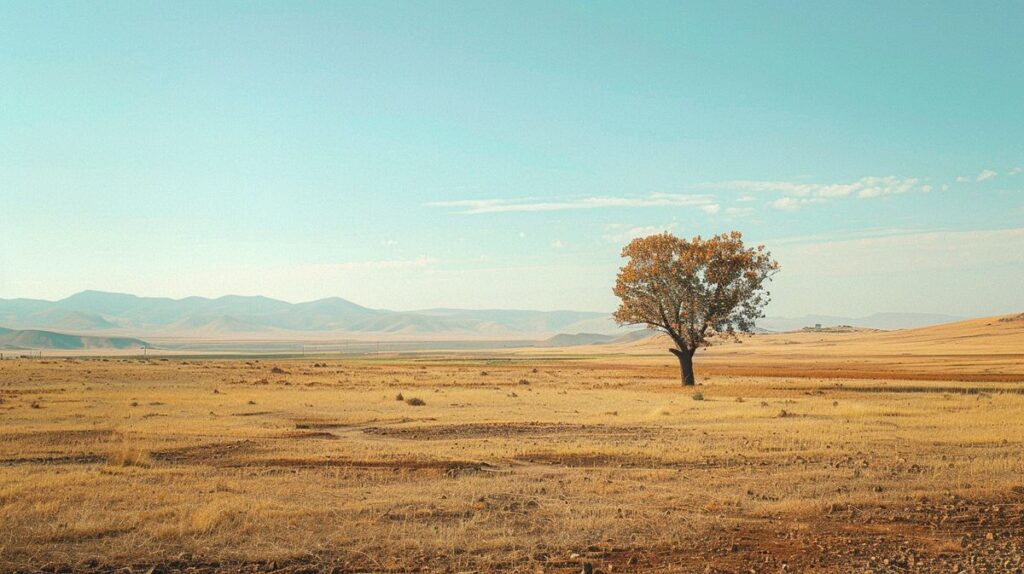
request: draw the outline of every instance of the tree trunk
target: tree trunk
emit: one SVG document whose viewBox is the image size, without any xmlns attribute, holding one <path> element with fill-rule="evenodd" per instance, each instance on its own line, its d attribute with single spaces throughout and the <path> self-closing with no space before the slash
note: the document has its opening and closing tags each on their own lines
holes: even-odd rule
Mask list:
<svg viewBox="0 0 1024 574">
<path fill-rule="evenodd" d="M 680 366 L 681 380 L 683 386 L 695 386 L 695 377 L 693 367 L 693 359 L 692 361 L 693 351 L 686 349 L 682 350 L 676 349 L 669 349 L 672 353 L 676 355 L 679 361 Z"/>
</svg>

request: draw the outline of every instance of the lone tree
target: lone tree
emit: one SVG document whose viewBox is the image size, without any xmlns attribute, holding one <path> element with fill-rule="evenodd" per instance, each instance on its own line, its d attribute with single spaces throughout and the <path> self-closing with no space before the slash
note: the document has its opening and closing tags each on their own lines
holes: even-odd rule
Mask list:
<svg viewBox="0 0 1024 574">
<path fill-rule="evenodd" d="M 622 301 L 613 316 L 618 324 L 643 325 L 665 332 L 676 346 L 669 349 L 679 360 L 683 386 L 695 385 L 693 356 L 697 349 L 707 345 L 712 336 L 735 337 L 737 332 L 751 333 L 756 319 L 763 317 L 763 308 L 771 298 L 764 285 L 781 268 L 763 245 L 746 249 L 738 230 L 704 240 L 699 236 L 686 240 L 666 232 L 632 240 L 623 250 L 621 256 L 630 259 L 619 271 L 613 293 Z"/>
</svg>

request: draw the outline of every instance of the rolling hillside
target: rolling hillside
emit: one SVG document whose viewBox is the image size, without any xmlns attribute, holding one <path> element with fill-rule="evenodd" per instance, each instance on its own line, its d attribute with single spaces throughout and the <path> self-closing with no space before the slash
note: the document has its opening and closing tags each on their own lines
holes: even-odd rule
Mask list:
<svg viewBox="0 0 1024 574">
<path fill-rule="evenodd" d="M 891 331 L 860 330 L 849 332 L 800 332 L 761 334 L 699 350 L 695 360 L 698 372 L 745 375 L 755 375 L 892 378 L 940 379 L 971 380 L 1024 381 L 1024 313 L 962 321 L 914 329 Z M 671 344 L 663 334 L 645 339 L 592 347 L 594 353 L 620 353 L 643 356 L 650 362 L 659 362 L 674 368 L 675 360 L 666 350 Z"/>
<path fill-rule="evenodd" d="M 597 345 L 609 343 L 617 339 L 613 336 L 591 333 L 580 333 L 576 334 L 559 334 L 544 340 L 537 343 L 536 347 L 566 347 L 588 345 Z"/>
<path fill-rule="evenodd" d="M 9 350 L 49 349 L 54 350 L 99 349 L 124 349 L 148 347 L 148 343 L 140 339 L 125 337 L 84 336 L 37 330 L 17 330 L 0 328 L 0 349 Z"/>
</svg>

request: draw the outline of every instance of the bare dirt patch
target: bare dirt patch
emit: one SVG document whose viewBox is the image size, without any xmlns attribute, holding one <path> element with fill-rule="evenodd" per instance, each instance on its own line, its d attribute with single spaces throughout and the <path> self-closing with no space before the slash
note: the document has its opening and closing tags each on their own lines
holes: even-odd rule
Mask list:
<svg viewBox="0 0 1024 574">
<path fill-rule="evenodd" d="M 326 430 L 335 429 L 351 429 L 367 427 L 369 425 L 387 425 L 404 424 L 412 422 L 430 421 L 438 419 L 432 417 L 424 418 L 396 417 L 398 418 L 379 419 L 377 418 L 361 421 L 318 419 L 314 418 L 294 420 L 295 428 L 304 430 L 307 429 L 322 429 Z"/>
<path fill-rule="evenodd" d="M 232 466 L 301 469 L 344 469 L 375 470 L 395 472 L 421 472 L 425 471 L 453 476 L 469 473 L 476 473 L 495 468 L 487 463 L 481 462 L 411 458 L 374 460 L 335 458 L 314 459 L 310 458 L 256 458 L 237 463 Z"/>
<path fill-rule="evenodd" d="M 296 431 L 274 436 L 271 438 L 282 439 L 290 439 L 294 440 L 311 439 L 334 440 L 339 438 L 339 435 L 326 431 Z"/>
<path fill-rule="evenodd" d="M 0 466 L 31 465 L 81 465 L 94 464 L 105 462 L 106 458 L 102 456 L 93 454 L 78 454 L 74 455 L 30 456 L 5 458 L 0 458 Z"/>
<path fill-rule="evenodd" d="M 240 441 L 216 442 L 159 450 L 152 452 L 150 457 L 155 461 L 174 464 L 196 464 L 225 465 L 258 451 L 258 446 L 256 442 L 251 440 L 238 440 Z"/>
<path fill-rule="evenodd" d="M 615 426 L 595 424 L 546 423 L 542 422 L 498 423 L 482 423 L 388 427 L 369 426 L 363 429 L 363 433 L 384 437 L 411 440 L 440 440 L 494 438 L 540 437 L 561 435 L 568 437 L 612 437 L 647 438 L 663 433 L 664 429 L 636 426 Z"/>
</svg>

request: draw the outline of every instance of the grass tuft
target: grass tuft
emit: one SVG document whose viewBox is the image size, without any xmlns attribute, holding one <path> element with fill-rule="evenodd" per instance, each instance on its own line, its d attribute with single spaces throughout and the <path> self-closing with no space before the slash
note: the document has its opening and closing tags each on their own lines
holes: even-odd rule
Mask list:
<svg viewBox="0 0 1024 574">
<path fill-rule="evenodd" d="M 132 445 L 125 444 L 107 454 L 107 464 L 111 466 L 122 467 L 134 467 L 147 468 L 152 465 L 152 460 L 147 452 Z"/>
</svg>

